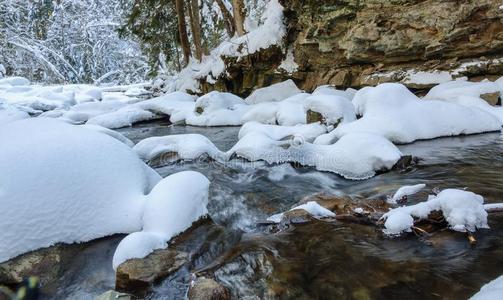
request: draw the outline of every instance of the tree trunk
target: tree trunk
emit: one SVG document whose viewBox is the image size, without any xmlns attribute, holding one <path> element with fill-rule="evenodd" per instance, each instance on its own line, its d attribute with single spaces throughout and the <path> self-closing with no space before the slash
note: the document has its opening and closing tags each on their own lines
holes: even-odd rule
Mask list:
<svg viewBox="0 0 503 300">
<path fill-rule="evenodd" d="M 195 56 L 198 61 L 201 61 L 203 53 L 202 47 L 201 36 L 201 26 L 199 4 L 199 0 L 190 0 L 189 11 L 190 18 L 191 22 L 191 27 L 195 49 Z"/>
<path fill-rule="evenodd" d="M 233 7 L 233 11 L 236 29 L 238 36 L 242 36 L 246 33 L 244 27 L 244 23 L 246 15 L 245 6 L 243 0 L 232 0 Z"/>
<path fill-rule="evenodd" d="M 190 46 L 187 31 L 185 19 L 184 0 L 175 0 L 176 9 L 178 21 L 178 25 L 179 37 L 183 55 L 184 66 L 186 66 L 189 62 L 191 54 Z"/>
<path fill-rule="evenodd" d="M 235 23 L 234 19 L 222 0 L 215 0 L 221 11 L 225 22 L 226 28 L 227 34 L 228 32 L 229 37 L 233 37 L 235 33 Z"/>
</svg>

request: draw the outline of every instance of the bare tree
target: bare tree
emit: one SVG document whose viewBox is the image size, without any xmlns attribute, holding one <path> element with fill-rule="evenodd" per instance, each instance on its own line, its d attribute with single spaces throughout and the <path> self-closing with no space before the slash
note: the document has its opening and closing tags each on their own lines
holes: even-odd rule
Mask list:
<svg viewBox="0 0 503 300">
<path fill-rule="evenodd" d="M 190 19 L 191 30 L 192 32 L 195 49 L 195 56 L 197 60 L 201 61 L 203 53 L 202 47 L 201 36 L 201 24 L 200 17 L 199 0 L 190 0 L 190 4 L 189 4 L 188 8 Z"/>
<path fill-rule="evenodd" d="M 233 9 L 233 13 L 235 22 L 236 31 L 238 36 L 242 36 L 246 33 L 244 27 L 244 23 L 246 15 L 245 5 L 243 0 L 232 0 Z"/>
<path fill-rule="evenodd" d="M 183 54 L 184 66 L 186 66 L 189 62 L 191 54 L 190 46 L 187 31 L 185 17 L 184 0 L 175 0 L 175 4 L 176 8 L 178 23 L 179 38 Z"/>
<path fill-rule="evenodd" d="M 229 37 L 233 37 L 235 33 L 236 30 L 234 18 L 222 0 L 215 0 L 215 1 L 219 7 L 225 21 L 226 28 L 227 34 L 228 32 Z"/>
</svg>

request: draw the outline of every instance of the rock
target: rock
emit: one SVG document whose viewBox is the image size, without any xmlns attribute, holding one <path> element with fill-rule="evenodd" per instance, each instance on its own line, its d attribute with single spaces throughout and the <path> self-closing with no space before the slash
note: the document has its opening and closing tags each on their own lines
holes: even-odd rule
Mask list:
<svg viewBox="0 0 503 300">
<path fill-rule="evenodd" d="M 278 69 L 286 54 L 276 45 L 239 59 L 224 58 L 227 72 L 213 84 L 203 83 L 203 91 L 224 90 L 245 96 L 255 88 L 263 87 L 292 77 L 300 88 L 309 91 L 323 84 L 330 84 L 339 87 L 358 87 L 386 82 L 401 82 L 413 89 L 429 89 L 435 82 L 416 82 L 407 80 L 408 74 L 426 71 L 447 72 L 455 78 L 465 76 L 471 79 L 478 76 L 503 75 L 503 61 L 500 54 L 503 50 L 503 24 L 499 1 L 489 0 L 472 1 L 404 0 L 375 0 L 369 1 L 347 0 L 279 0 L 283 6 L 287 32 L 283 49 L 291 49 L 299 69 L 290 76 Z"/>
<path fill-rule="evenodd" d="M 138 296 L 143 297 L 154 283 L 168 276 L 178 270 L 183 265 L 188 262 L 188 253 L 182 252 L 167 248 L 169 249 L 160 249 L 156 250 L 143 259 L 131 259 L 118 266 L 116 273 L 116 284 L 115 288 L 117 291 L 130 293 Z"/>
<path fill-rule="evenodd" d="M 132 300 L 137 298 L 127 293 L 122 293 L 112 290 L 111 290 L 102 294 L 95 298 L 95 300 Z"/>
<path fill-rule="evenodd" d="M 0 285 L 14 286 L 22 282 L 25 277 L 35 276 L 39 277 L 41 284 L 46 285 L 55 281 L 56 281 L 61 270 L 62 250 L 63 246 L 58 245 L 56 246 L 50 247 L 30 252 L 19 256 L 6 262 L 0 264 Z"/>
<path fill-rule="evenodd" d="M 310 110 L 308 110 L 306 116 L 306 123 L 308 124 L 320 122 L 320 123 L 324 124 L 326 121 L 322 114 L 321 113 Z"/>
<path fill-rule="evenodd" d="M 493 105 L 497 105 L 501 103 L 501 97 L 500 92 L 494 92 L 496 93 L 492 93 L 482 94 L 480 97 L 485 100 L 490 104 Z"/>
<path fill-rule="evenodd" d="M 194 282 L 189 289 L 188 294 L 188 300 L 226 300 L 231 299 L 230 293 L 228 289 L 212 279 L 201 277 Z"/>
</svg>

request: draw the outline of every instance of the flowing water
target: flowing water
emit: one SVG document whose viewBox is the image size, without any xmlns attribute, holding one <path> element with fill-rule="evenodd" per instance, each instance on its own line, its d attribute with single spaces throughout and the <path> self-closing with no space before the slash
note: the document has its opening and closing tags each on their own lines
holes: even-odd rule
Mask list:
<svg viewBox="0 0 503 300">
<path fill-rule="evenodd" d="M 321 192 L 364 198 L 379 198 L 391 194 L 402 185 L 425 183 L 429 188 L 413 197 L 412 202 L 425 200 L 431 188 L 466 188 L 485 197 L 487 203 L 503 201 L 503 136 L 498 133 L 422 141 L 400 147 L 404 154 L 411 154 L 422 159 L 416 167 L 403 171 L 389 172 L 364 181 L 350 181 L 331 173 L 319 172 L 309 168 L 294 168 L 288 164 L 269 166 L 263 163 L 249 163 L 237 160 L 225 165 L 205 160 L 173 164 L 155 168 L 164 177 L 183 170 L 196 170 L 206 175 L 211 182 L 209 211 L 214 222 L 199 227 L 179 246 L 191 255 L 191 261 L 176 273 L 157 285 L 150 297 L 154 299 L 179 299 L 184 297 L 192 274 L 211 275 L 231 289 L 233 298 L 262 299 L 290 298 L 311 299 L 375 299 L 391 297 L 413 299 L 433 298 L 454 299 L 468 298 L 484 284 L 503 273 L 503 214 L 491 214 L 488 219 L 491 229 L 477 232 L 477 246 L 470 246 L 464 234 L 447 231 L 438 233 L 429 238 L 410 236 L 397 239 L 386 238 L 374 227 L 336 222 L 315 222 L 293 226 L 278 233 L 271 233 L 256 225 L 271 215 L 286 210 L 306 196 Z M 64 298 L 87 298 L 113 288 L 114 274 L 111 268 L 111 256 L 120 238 L 116 237 L 94 242 L 75 255 L 53 296 Z M 135 142 L 148 137 L 174 134 L 197 133 L 205 135 L 222 150 L 230 149 L 237 140 L 239 128 L 233 127 L 206 128 L 173 126 L 159 122 L 142 124 L 120 131 Z"/>
</svg>

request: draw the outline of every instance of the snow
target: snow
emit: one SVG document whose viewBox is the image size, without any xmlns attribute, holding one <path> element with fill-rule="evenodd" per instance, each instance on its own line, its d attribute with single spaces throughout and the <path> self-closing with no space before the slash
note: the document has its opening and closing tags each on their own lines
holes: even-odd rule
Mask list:
<svg viewBox="0 0 503 300">
<path fill-rule="evenodd" d="M 326 127 L 318 123 L 300 125 L 290 126 L 285 126 L 269 125 L 263 124 L 256 122 L 248 122 L 242 126 L 239 132 L 238 137 L 240 139 L 252 132 L 258 132 L 268 136 L 272 139 L 278 141 L 290 136 L 302 136 L 303 139 L 307 141 L 311 141 L 318 136 L 326 132 Z"/>
<path fill-rule="evenodd" d="M 345 123 L 354 121 L 356 118 L 355 108 L 349 99 L 344 97 L 326 93 L 326 90 L 316 92 L 305 100 L 304 110 L 307 112 L 309 110 L 320 113 L 323 117 L 326 124 L 336 126 L 340 123 Z"/>
<path fill-rule="evenodd" d="M 89 124 L 86 124 L 82 125 L 84 128 L 91 129 L 96 131 L 107 135 L 123 143 L 129 147 L 131 148 L 134 147 L 134 143 L 129 139 L 120 133 L 114 130 L 111 130 L 107 128 L 97 125 Z"/>
<path fill-rule="evenodd" d="M 288 79 L 288 80 L 268 86 L 269 87 L 260 88 L 251 93 L 245 100 L 247 104 L 255 104 L 263 102 L 269 102 L 280 101 L 300 93 L 302 92 L 295 84 L 292 79 Z"/>
<path fill-rule="evenodd" d="M 208 214 L 207 210 L 209 187 L 210 181 L 203 175 L 193 171 L 185 171 L 167 177 L 157 184 L 147 197 L 143 215 L 143 230 L 129 235 L 121 241 L 116 250 L 113 257 L 113 268 L 116 269 L 120 264 L 129 259 L 136 258 L 143 258 L 153 251 L 160 248 L 165 248 L 169 240 L 187 229 L 196 221 Z"/>
<path fill-rule="evenodd" d="M 427 201 L 409 206 L 405 206 L 393 209 L 384 214 L 382 218 L 386 220 L 384 233 L 394 235 L 409 230 L 411 226 L 411 218 L 425 219 L 432 211 L 441 211 L 449 226 L 452 230 L 464 232 L 467 231 L 474 231 L 481 228 L 488 228 L 487 219 L 487 213 L 484 208 L 484 198 L 472 192 L 454 189 L 447 189 L 442 191 L 436 196 L 430 195 Z M 407 214 L 410 218 L 406 217 Z"/>
<path fill-rule="evenodd" d="M 0 101 L 0 126 L 1 126 L 8 123 L 13 121 L 22 119 L 29 118 L 29 114 L 24 111 L 21 110 L 14 106 L 3 103 L 3 105 Z"/>
<path fill-rule="evenodd" d="M 167 89 L 170 91 L 187 91 L 200 92 L 198 79 L 205 79 L 209 82 L 213 82 L 225 72 L 225 64 L 222 57 L 234 57 L 239 60 L 240 58 L 257 52 L 262 49 L 266 49 L 273 45 L 280 45 L 286 33 L 286 28 L 283 22 L 283 9 L 278 0 L 271 0 L 266 4 L 262 18 L 262 24 L 241 37 L 236 36 L 228 40 L 222 42 L 219 46 L 212 50 L 208 56 L 204 56 L 201 62 L 191 61 L 187 67 L 182 70 L 170 84 Z"/>
<path fill-rule="evenodd" d="M 325 208 L 314 201 L 310 201 L 305 204 L 300 205 L 293 208 L 288 211 L 298 210 L 300 209 L 304 210 L 314 217 L 318 219 L 320 219 L 330 217 L 335 217 L 336 215 L 335 213 Z M 276 223 L 280 223 L 283 218 L 284 214 L 285 213 L 281 213 L 273 215 L 266 219 L 268 221 Z"/>
<path fill-rule="evenodd" d="M 373 88 L 367 87 L 358 91 L 353 100 L 357 113 L 362 114 L 363 117 L 353 122 L 339 125 L 336 129 L 326 135 L 321 136 L 314 142 L 320 144 L 328 144 L 348 133 L 362 132 L 378 134 L 395 143 L 409 143 L 416 140 L 429 139 L 445 136 L 450 136 L 497 131 L 501 130 L 501 123 L 496 117 L 482 110 L 444 101 L 431 100 L 425 101 L 420 99 L 413 94 L 402 84 L 386 83 Z"/>
<path fill-rule="evenodd" d="M 70 125 L 58 120 L 42 118 L 31 118 L 5 124 L 0 127 L 0 183 L 0 205 L 4 214 L 0 221 L 0 262 L 4 261 L 26 252 L 61 242 L 66 243 L 83 242 L 113 234 L 134 232 L 142 228 L 141 214 L 144 204 L 144 196 L 161 178 L 158 174 L 144 164 L 130 148 L 110 136 L 84 126 Z"/>
<path fill-rule="evenodd" d="M 333 172 L 349 179 L 359 180 L 369 178 L 375 175 L 377 171 L 390 169 L 401 157 L 401 153 L 396 146 L 384 138 L 377 135 L 363 133 L 349 134 L 341 138 L 334 145 L 317 145 L 306 142 L 302 136 L 297 135 L 278 141 L 261 131 L 251 131 L 240 139 L 227 153 L 228 157 L 235 155 L 251 161 L 263 160 L 271 164 L 276 164 L 286 162 L 295 162 L 307 166 L 312 166 L 321 171 Z"/>
<path fill-rule="evenodd" d="M 142 109 L 137 106 L 127 106 L 111 113 L 103 114 L 90 118 L 87 122 L 87 124 L 93 124 L 105 127 L 111 129 L 113 129 L 131 126 L 138 122 L 152 120 L 158 118 L 155 114 L 149 111 Z"/>
<path fill-rule="evenodd" d="M 288 74 L 292 74 L 296 72 L 298 70 L 299 66 L 295 61 L 294 53 L 293 52 L 293 48 L 290 48 L 287 52 L 285 59 L 282 61 L 278 68 L 278 69 L 286 71 Z"/>
<path fill-rule="evenodd" d="M 213 91 L 197 99 L 195 106 L 194 112 L 187 114 L 185 122 L 189 125 L 200 126 L 234 126 L 242 124 L 241 117 L 245 114 L 249 107 L 241 98 L 230 93 L 226 93 Z M 202 113 L 197 111 L 202 109 Z"/>
<path fill-rule="evenodd" d="M 472 300 L 496 300 L 503 299 L 503 275 L 486 284 L 481 288 L 479 292 L 478 292 L 469 299 Z M 503 5 L 499 8 L 503 10 Z"/>
<path fill-rule="evenodd" d="M 388 203 L 396 204 L 399 200 L 406 196 L 412 195 L 417 193 L 421 190 L 427 186 L 424 184 L 419 184 L 415 185 L 409 185 L 400 187 L 390 199 L 388 199 Z"/>
<path fill-rule="evenodd" d="M 25 86 L 30 85 L 30 81 L 27 79 L 23 77 L 5 77 L 7 78 L 0 79 L 0 85 L 20 86 Z"/>
<path fill-rule="evenodd" d="M 196 134 L 183 134 L 179 135 L 173 135 L 158 137 L 153 137 L 145 139 L 139 142 L 133 149 L 142 160 L 149 161 L 161 156 L 164 154 L 173 152 L 176 153 L 176 160 L 180 159 L 187 160 L 193 160 L 205 155 L 207 155 L 216 160 L 222 160 L 224 157 L 223 153 L 217 148 L 214 145 L 209 139 L 202 135 Z M 171 156 L 169 160 L 174 160 Z"/>
<path fill-rule="evenodd" d="M 450 81 L 453 79 L 452 75 L 447 71 L 440 71 L 436 70 L 428 71 L 422 71 L 408 70 L 403 83 L 408 84 L 416 84 L 425 85 L 438 84 Z"/>
</svg>

